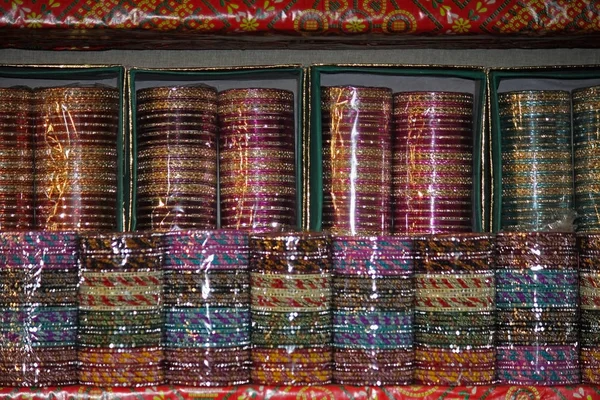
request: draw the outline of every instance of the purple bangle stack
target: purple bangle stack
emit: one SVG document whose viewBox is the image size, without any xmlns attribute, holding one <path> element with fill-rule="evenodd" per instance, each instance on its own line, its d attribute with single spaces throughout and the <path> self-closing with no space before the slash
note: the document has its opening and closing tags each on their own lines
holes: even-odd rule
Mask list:
<svg viewBox="0 0 600 400">
<path fill-rule="evenodd" d="M 413 309 L 414 291 L 412 278 L 413 264 L 413 247 L 411 239 L 396 237 L 371 237 L 339 236 L 332 239 L 332 255 L 334 271 L 333 288 L 333 336 L 334 358 L 333 381 L 340 384 L 357 386 L 372 385 L 394 385 L 407 384 L 412 381 L 414 369 L 413 328 Z"/>
<path fill-rule="evenodd" d="M 0 238 L 0 386 L 57 386 L 77 384 L 77 292 L 78 288 L 77 243 L 75 235 L 71 233 L 51 232 L 44 233 L 28 232 L 19 233 L 2 232 Z"/>
<path fill-rule="evenodd" d="M 79 294 L 79 332 L 78 336 L 79 380 L 81 384 L 112 387 L 137 387 L 158 385 L 164 383 L 162 339 L 163 273 L 162 268 L 164 252 L 162 237 L 149 233 L 112 233 L 108 234 L 89 234 L 80 238 L 80 252 L 81 280 Z"/>
<path fill-rule="evenodd" d="M 580 270 L 579 277 L 580 299 L 580 318 L 581 362 L 582 382 L 600 385 L 600 234 L 583 234 L 578 237 L 579 262 Z"/>
<path fill-rule="evenodd" d="M 437 235 L 415 239 L 415 286 L 416 290 L 415 305 L 415 378 L 418 383 L 430 385 L 483 385 L 493 383 L 495 378 L 495 353 L 494 344 L 495 322 L 493 251 L 494 237 L 490 234 L 469 233 L 452 235 Z"/>
<path fill-rule="evenodd" d="M 332 378 L 331 317 L 331 240 L 327 234 L 299 232 L 276 234 L 255 234 L 250 237 L 251 302 L 252 324 L 251 336 L 252 348 L 252 361 L 251 378 L 254 384 L 269 385 L 318 385 L 330 383 Z"/>
<path fill-rule="evenodd" d="M 472 231 L 473 139 L 473 96 L 468 93 L 442 92 L 403 92 L 394 94 L 392 179 L 393 217 L 394 232 L 401 234 L 426 234 L 468 232 Z"/>
<path fill-rule="evenodd" d="M 166 252 L 164 289 L 165 303 L 165 370 L 167 382 L 176 385 L 199 386 L 229 386 L 249 383 L 250 346 L 250 298 L 248 266 L 248 234 L 240 231 L 188 231 L 170 232 L 165 235 Z"/>
<path fill-rule="evenodd" d="M 137 93 L 137 230 L 215 229 L 217 225 L 217 92 L 215 88 L 202 85 L 194 86 L 160 87 L 141 89 Z"/>
<path fill-rule="evenodd" d="M 341 86 L 339 87 L 322 87 L 321 92 L 323 167 L 323 229 L 337 235 L 386 235 L 391 233 L 391 126 L 392 92 L 389 88 Z"/>
<path fill-rule="evenodd" d="M 35 228 L 43 230 L 105 231 L 117 229 L 117 198 L 118 182 L 117 171 L 118 153 L 117 139 L 119 128 L 120 95 L 116 88 L 94 86 L 90 87 L 61 87 L 35 89 L 33 102 L 35 121 Z"/>
<path fill-rule="evenodd" d="M 33 159 L 33 131 L 31 115 L 31 109 L 32 93 L 30 89 L 19 87 L 12 88 L 0 88 L 0 147 L 1 151 L 0 160 L 0 227 L 2 231 L 31 229 L 33 225 L 34 196 Z"/>
<path fill-rule="evenodd" d="M 578 383 L 580 379 L 579 363 L 578 296 L 578 261 L 574 233 L 538 232 L 520 233 L 498 233 L 496 244 L 496 270 L 497 366 L 498 380 L 504 384 L 529 385 L 565 385 Z"/>
<path fill-rule="evenodd" d="M 251 230 L 257 232 L 278 231 L 294 229 L 296 225 L 296 192 L 294 94 L 285 90 L 256 88 L 258 89 L 229 89 L 218 94 L 218 109 L 220 140 L 219 146 L 220 198 L 220 216 L 222 228 Z"/>
</svg>

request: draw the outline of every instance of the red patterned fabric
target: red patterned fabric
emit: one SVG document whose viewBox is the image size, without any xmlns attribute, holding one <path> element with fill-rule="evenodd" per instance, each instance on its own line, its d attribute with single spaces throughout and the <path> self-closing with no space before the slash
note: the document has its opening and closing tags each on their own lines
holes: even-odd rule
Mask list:
<svg viewBox="0 0 600 400">
<path fill-rule="evenodd" d="M 600 2 L 593 0 L 412 0 L 204 0 L 85 0 L 81 1 L 63 0 L 28 1 L 23 0 L 0 0 L 0 27 L 40 29 L 54 28 L 85 29 L 109 28 L 115 30 L 190 31 L 221 34 L 274 33 L 304 35 L 350 35 L 363 34 L 386 35 L 419 35 L 490 34 L 495 35 L 518 34 L 530 35 L 563 34 L 581 34 L 600 31 Z"/>
<path fill-rule="evenodd" d="M 446 387 L 432 386 L 362 387 L 334 386 L 336 385 L 305 387 L 283 387 L 244 385 L 245 386 L 208 389 L 201 388 L 161 386 L 157 387 L 134 389 L 122 388 L 102 389 L 86 386 L 75 386 L 63 388 L 32 389 L 0 388 L 0 397 L 5 400 L 20 399 L 38 400 L 55 399 L 89 399 L 120 400 L 162 400 L 171 399 L 186 400 L 190 399 L 215 400 L 233 399 L 238 400 L 258 400 L 262 399 L 277 400 L 397 400 L 410 399 L 433 400 L 468 400 L 482 399 L 491 400 L 594 400 L 600 398 L 600 386 L 578 385 L 568 387 L 496 386 Z"/>
</svg>

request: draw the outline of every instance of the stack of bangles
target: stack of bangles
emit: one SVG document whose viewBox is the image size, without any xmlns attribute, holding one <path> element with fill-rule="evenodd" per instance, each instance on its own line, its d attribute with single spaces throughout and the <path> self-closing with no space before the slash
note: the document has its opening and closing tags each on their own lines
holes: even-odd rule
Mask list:
<svg viewBox="0 0 600 400">
<path fill-rule="evenodd" d="M 385 235 L 391 233 L 391 123 L 392 93 L 390 88 L 372 87 L 336 86 L 321 88 L 323 168 L 323 229 L 339 235 Z"/>
<path fill-rule="evenodd" d="M 182 231 L 170 232 L 165 235 L 166 254 L 164 272 L 164 294 L 165 370 L 167 382 L 175 385 L 198 386 L 230 386 L 248 383 L 250 378 L 249 368 L 250 360 L 250 286 L 248 270 L 248 234 L 240 231 L 221 230 L 217 231 Z"/>
<path fill-rule="evenodd" d="M 137 229 L 142 230 L 207 229 L 216 229 L 217 222 L 217 89 L 204 85 L 192 85 L 188 86 L 142 88 L 137 94 Z"/>
<path fill-rule="evenodd" d="M 77 242 L 75 234 L 59 232 L 1 232 L 0 240 L 0 386 L 59 386 L 76 384 L 78 379 L 77 372 L 77 293 L 79 281 L 77 263 Z"/>
<path fill-rule="evenodd" d="M 162 267 L 164 251 L 162 237 L 151 233 L 86 234 L 80 238 L 80 249 L 81 281 L 79 293 L 79 383 L 97 386 L 137 387 L 158 385 L 164 383 L 162 339 L 163 276 Z"/>
<path fill-rule="evenodd" d="M 600 192 L 597 185 L 600 180 L 600 154 L 597 149 L 600 145 L 598 134 L 600 130 L 600 86 L 593 86 L 572 91 L 573 113 L 573 133 L 574 155 L 575 185 L 575 204 L 578 217 L 576 223 L 578 232 L 600 232 L 600 215 L 597 211 L 600 206 Z"/>
<path fill-rule="evenodd" d="M 13 87 L 11 88 L 0 88 L 0 161 L 1 168 L 0 179 L 0 229 L 3 231 L 32 229 L 33 225 L 34 205 L 33 150 L 33 129 L 31 115 L 32 90 L 24 87 Z"/>
<path fill-rule="evenodd" d="M 35 220 L 35 228 L 42 230 L 113 231 L 117 229 L 118 151 L 117 139 L 119 130 L 120 96 L 117 88 L 93 86 L 89 87 L 61 87 L 35 89 L 33 102 L 35 129 L 34 134 Z"/>
<path fill-rule="evenodd" d="M 394 231 L 400 234 L 423 234 L 472 232 L 473 139 L 473 95 L 469 93 L 451 92 L 401 92 L 394 94 L 392 172 L 393 223 Z"/>
<path fill-rule="evenodd" d="M 415 379 L 418 383 L 433 385 L 481 385 L 493 383 L 495 378 L 495 358 L 494 337 L 495 329 L 494 312 L 495 308 L 494 287 L 493 252 L 494 237 L 490 234 L 464 233 L 465 234 L 427 236 L 415 240 L 415 360 L 416 368 Z"/>
<path fill-rule="evenodd" d="M 332 241 L 332 255 L 334 271 L 333 290 L 333 331 L 334 361 L 333 378 L 335 383 L 358 386 L 371 385 L 394 385 L 407 384 L 412 381 L 414 369 L 413 328 L 413 309 L 414 291 L 412 278 L 413 266 L 413 248 L 411 239 L 387 236 L 375 237 L 335 236 Z"/>
<path fill-rule="evenodd" d="M 295 110 L 294 94 L 288 90 L 257 88 L 231 89 L 218 93 L 219 144 L 220 217 L 222 228 L 251 230 L 255 232 L 278 231 L 294 229 L 296 225 L 296 178 L 295 163 L 296 157 Z"/>
<path fill-rule="evenodd" d="M 579 363 L 578 296 L 578 262 L 575 235 L 571 233 L 547 232 L 506 232 L 497 234 L 496 249 L 496 259 L 497 349 L 497 372 L 499 381 L 504 384 L 531 385 L 566 385 L 578 383 L 580 379 Z"/>
<path fill-rule="evenodd" d="M 552 225 L 558 221 L 569 220 L 573 201 L 573 178 L 571 120 L 571 94 L 565 91 L 541 90 L 543 91 L 522 91 L 502 93 L 498 97 L 501 138 L 502 188 L 501 223 L 503 231 L 535 231 L 550 230 Z"/>
<path fill-rule="evenodd" d="M 254 234 L 250 239 L 251 301 L 252 325 L 251 333 L 252 351 L 251 379 L 255 384 L 282 385 L 318 385 L 331 383 L 332 354 L 331 341 L 332 332 L 331 313 L 331 240 L 326 234 L 299 232 L 276 234 Z"/>
<path fill-rule="evenodd" d="M 580 316 L 581 362 L 582 382 L 594 384 L 600 384 L 600 234 L 582 234 L 578 238 L 579 264 Z"/>
</svg>

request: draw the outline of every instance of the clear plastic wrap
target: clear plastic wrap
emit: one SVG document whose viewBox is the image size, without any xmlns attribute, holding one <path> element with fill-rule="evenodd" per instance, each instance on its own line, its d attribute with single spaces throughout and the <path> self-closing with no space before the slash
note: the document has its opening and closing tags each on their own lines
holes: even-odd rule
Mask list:
<svg viewBox="0 0 600 400">
<path fill-rule="evenodd" d="M 117 230 L 117 202 L 118 180 L 117 173 L 118 151 L 117 140 L 119 128 L 120 95 L 118 89 L 98 85 L 91 87 L 80 86 L 41 88 L 35 90 L 33 104 L 35 123 L 35 225 L 36 229 L 90 231 Z"/>
<path fill-rule="evenodd" d="M 137 208 L 136 229 L 141 230 L 216 229 L 217 223 L 217 89 L 204 85 L 190 85 L 188 86 L 160 87 L 145 88 L 137 91 Z"/>
<path fill-rule="evenodd" d="M 258 234 L 250 236 L 251 306 L 252 321 L 251 336 L 252 347 L 251 354 L 252 361 L 251 378 L 254 383 L 272 385 L 318 385 L 330 383 L 332 378 L 332 360 L 331 281 L 332 275 L 331 252 L 331 239 L 327 234 L 299 232 L 276 234 Z"/>
<path fill-rule="evenodd" d="M 593 86 L 572 91 L 573 123 L 574 169 L 575 204 L 578 216 L 576 223 L 578 232 L 594 232 L 600 231 L 600 215 L 597 211 L 600 207 L 600 154 L 598 150 L 600 143 L 600 86 Z"/>
<path fill-rule="evenodd" d="M 77 331 L 78 317 L 77 302 L 78 278 L 77 241 L 74 233 L 50 232 L 43 233 L 39 232 L 1 232 L 0 238 L 0 386 L 59 386 L 77 383 Z"/>
<path fill-rule="evenodd" d="M 426 0 L 398 1 L 390 0 L 343 2 L 312 1 L 224 2 L 193 0 L 168 2 L 135 0 L 124 4 L 116 1 L 109 3 L 118 7 L 110 7 L 104 2 L 90 2 L 86 0 L 68 0 L 57 2 L 22 1 L 6 2 L 0 15 L 0 24 L 4 41 L 0 44 L 1 48 L 51 49 L 70 50 L 145 49 L 149 50 L 166 49 L 207 49 L 308 48 L 325 50 L 354 48 L 367 53 L 372 48 L 451 48 L 530 47 L 595 47 L 600 29 L 600 13 L 594 0 L 572 1 L 541 1 L 497 0 L 440 2 Z M 191 56 L 188 63 L 206 63 L 201 54 L 197 60 Z M 398 62 L 399 57 L 390 54 L 389 62 Z M 233 64 L 236 60 L 222 59 L 221 64 Z"/>
<path fill-rule="evenodd" d="M 414 286 L 412 277 L 414 256 L 412 239 L 386 236 L 372 237 L 334 236 L 332 240 L 332 256 L 334 272 L 333 285 L 333 333 L 334 361 L 333 378 L 335 383 L 354 386 L 393 385 L 407 384 L 412 381 L 414 372 L 413 317 Z"/>
<path fill-rule="evenodd" d="M 13 87 L 9 88 L 0 88 L 0 230 L 5 231 L 30 229 L 33 225 L 34 206 L 33 149 L 33 132 L 31 107 L 32 91 L 24 87 Z"/>
<path fill-rule="evenodd" d="M 188 231 L 172 232 L 165 235 L 166 254 L 164 295 L 165 299 L 165 370 L 167 382 L 171 384 L 193 386 L 230 386 L 248 383 L 250 378 L 250 291 L 248 234 L 240 231 L 220 230 L 216 231 Z"/>
<path fill-rule="evenodd" d="M 392 182 L 393 194 L 393 232 L 417 234 L 472 232 L 473 159 L 473 95 L 469 93 L 451 92 L 402 92 L 394 94 Z"/>
<path fill-rule="evenodd" d="M 391 233 L 391 132 L 392 92 L 390 88 L 350 86 L 321 87 L 322 131 L 323 169 L 323 229 L 337 235 L 385 235 Z"/>
<path fill-rule="evenodd" d="M 296 136 L 294 111 L 295 107 L 293 92 L 279 89 L 251 88 L 226 90 L 218 94 L 219 142 L 220 223 L 222 228 L 251 230 L 257 232 L 290 230 L 296 228 Z"/>
<path fill-rule="evenodd" d="M 162 338 L 163 316 L 163 270 L 164 244 L 161 236 L 150 233 L 113 233 L 109 234 L 88 234 L 80 238 L 80 275 L 78 352 L 79 366 L 79 380 L 81 384 L 112 387 L 126 386 L 135 387 L 159 385 L 164 382 Z"/>
<path fill-rule="evenodd" d="M 426 236 L 415 240 L 415 336 L 415 378 L 418 383 L 433 385 L 477 385 L 492 384 L 495 379 L 495 355 L 494 338 L 496 329 L 494 315 L 495 308 L 494 249 L 494 237 L 490 234 L 467 233 L 463 234 Z"/>
<path fill-rule="evenodd" d="M 557 90 L 542 90 L 538 91 L 521 91 L 501 93 L 498 95 L 499 109 L 499 120 L 501 133 L 502 191 L 501 229 L 505 231 L 546 231 L 558 221 L 566 220 L 570 222 L 573 206 L 573 171 L 571 138 L 571 96 L 569 92 Z"/>
<path fill-rule="evenodd" d="M 579 315 L 578 260 L 576 248 L 575 235 L 571 233 L 543 232 L 519 233 L 515 231 L 497 234 L 496 259 L 497 355 L 497 372 L 499 381 L 504 384 L 533 385 L 557 385 L 574 384 L 580 382 L 579 359 Z"/>
<path fill-rule="evenodd" d="M 600 385 L 600 234 L 580 234 L 577 239 L 577 246 L 579 254 L 579 269 L 580 311 L 580 334 L 581 344 L 580 355 L 582 382 Z"/>
</svg>

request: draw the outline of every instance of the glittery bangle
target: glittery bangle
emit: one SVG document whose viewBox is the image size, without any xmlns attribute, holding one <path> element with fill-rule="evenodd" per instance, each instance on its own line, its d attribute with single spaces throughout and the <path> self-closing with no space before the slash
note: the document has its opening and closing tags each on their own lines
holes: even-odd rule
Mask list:
<svg viewBox="0 0 600 400">
<path fill-rule="evenodd" d="M 436 349 L 424 347 L 417 345 L 415 348 L 415 358 L 416 362 L 424 363 L 431 362 L 441 362 L 449 365 L 467 368 L 472 365 L 491 365 L 493 366 L 496 360 L 496 352 L 493 346 L 486 347 L 484 346 L 478 348 L 474 348 L 459 352 L 452 349 Z"/>
<path fill-rule="evenodd" d="M 430 385 L 446 386 L 465 385 L 487 385 L 492 384 L 495 380 L 495 372 L 492 367 L 491 371 L 477 372 L 464 372 L 466 371 L 456 372 L 428 371 L 424 371 L 417 368 L 415 372 L 415 381 L 421 384 Z"/>
<path fill-rule="evenodd" d="M 237 347 L 247 345 L 250 343 L 248 332 L 237 332 L 235 329 L 230 332 L 222 334 L 215 333 L 203 339 L 201 342 L 196 334 L 187 334 L 183 332 L 166 331 L 164 340 L 167 347 L 188 347 L 192 348 L 205 347 Z"/>
<path fill-rule="evenodd" d="M 142 364 L 149 365 L 160 365 L 164 357 L 163 350 L 158 347 L 152 348 L 128 349 L 124 352 L 123 349 L 105 349 L 99 348 L 95 349 L 91 348 L 81 349 L 78 353 L 78 361 L 84 364 L 91 365 L 96 364 L 100 366 L 123 365 L 129 364 L 134 365 L 138 365 Z"/>
<path fill-rule="evenodd" d="M 293 385 L 325 385 L 331 383 L 331 372 L 329 371 L 318 372 L 280 371 L 271 371 L 251 370 L 251 381 L 256 384 L 271 385 L 282 385 L 286 386 Z"/>
</svg>

